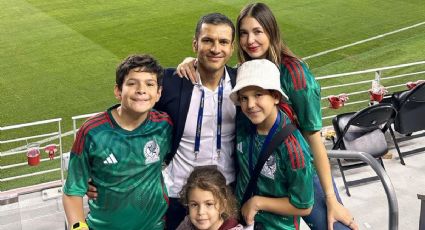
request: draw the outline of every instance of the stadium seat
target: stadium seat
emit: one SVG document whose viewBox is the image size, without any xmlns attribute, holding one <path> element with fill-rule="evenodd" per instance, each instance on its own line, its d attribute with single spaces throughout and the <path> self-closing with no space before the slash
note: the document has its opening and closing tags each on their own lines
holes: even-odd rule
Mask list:
<svg viewBox="0 0 425 230">
<path fill-rule="evenodd" d="M 394 128 L 398 133 L 407 135 L 418 131 L 425 130 L 425 119 L 422 118 L 425 114 L 425 84 L 423 83 L 410 90 L 393 94 L 392 99 L 393 105 L 397 111 L 397 115 L 394 121 Z"/>
<path fill-rule="evenodd" d="M 391 104 L 383 103 L 368 107 L 358 112 L 355 112 L 340 114 L 333 118 L 332 122 L 335 130 L 337 139 L 334 143 L 333 150 L 341 149 L 342 150 L 348 150 L 362 152 L 369 154 L 376 158 L 381 164 L 385 168 L 381 157 L 388 152 L 388 146 L 384 134 L 388 128 L 394 141 L 395 137 L 390 125 L 393 121 L 396 115 L 396 110 Z M 343 165 L 341 159 L 337 159 L 338 164 L 346 190 L 347 195 L 351 197 L 348 186 L 376 180 L 378 177 L 370 177 L 351 181 L 347 181 L 345 176 L 344 171 L 363 166 L 365 164 L 346 160 Z M 398 147 L 397 143 L 394 142 L 402 163 L 404 166 L 404 161 Z"/>
</svg>

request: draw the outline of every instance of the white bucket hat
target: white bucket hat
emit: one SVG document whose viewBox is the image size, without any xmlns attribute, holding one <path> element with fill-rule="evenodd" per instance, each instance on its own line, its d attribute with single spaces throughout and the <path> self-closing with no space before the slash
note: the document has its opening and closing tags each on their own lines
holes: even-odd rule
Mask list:
<svg viewBox="0 0 425 230">
<path fill-rule="evenodd" d="M 237 74 L 236 84 L 231 93 L 230 98 L 235 105 L 240 105 L 238 98 L 237 92 L 242 89 L 249 86 L 257 86 L 267 90 L 274 90 L 278 92 L 282 95 L 282 99 L 288 100 L 287 96 L 281 89 L 280 76 L 280 72 L 278 68 L 275 64 L 270 61 L 266 59 L 257 59 L 245 62 L 238 68 Z"/>
</svg>

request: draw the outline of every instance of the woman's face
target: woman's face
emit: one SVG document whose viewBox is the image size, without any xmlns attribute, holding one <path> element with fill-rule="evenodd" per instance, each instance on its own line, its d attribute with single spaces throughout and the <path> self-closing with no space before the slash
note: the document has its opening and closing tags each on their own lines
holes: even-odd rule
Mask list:
<svg viewBox="0 0 425 230">
<path fill-rule="evenodd" d="M 253 59 L 267 58 L 266 56 L 270 46 L 270 40 L 264 29 L 256 19 L 248 16 L 242 19 L 241 24 L 239 30 L 240 36 L 239 40 L 241 48 Z"/>
</svg>

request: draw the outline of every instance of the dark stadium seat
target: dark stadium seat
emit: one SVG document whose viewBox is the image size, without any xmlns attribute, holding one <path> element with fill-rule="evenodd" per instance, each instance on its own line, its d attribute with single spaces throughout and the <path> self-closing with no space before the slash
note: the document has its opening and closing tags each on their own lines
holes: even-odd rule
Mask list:
<svg viewBox="0 0 425 230">
<path fill-rule="evenodd" d="M 395 137 L 390 125 L 393 121 L 396 115 L 396 109 L 390 104 L 384 104 L 382 103 L 368 107 L 358 112 L 355 112 L 340 114 L 335 117 L 332 122 L 335 130 L 337 139 L 333 146 L 333 150 L 341 149 L 342 150 L 348 150 L 362 152 L 369 154 L 376 158 L 382 165 L 384 167 L 383 162 L 381 157 L 388 152 L 388 146 L 384 134 L 388 128 L 394 141 Z M 375 180 L 378 178 L 372 177 L 360 179 L 359 180 L 347 181 L 345 177 L 344 171 L 351 169 L 360 167 L 364 165 L 363 163 L 351 162 L 348 160 L 343 164 L 341 160 L 337 159 L 343 180 L 347 195 L 350 196 L 348 186 Z M 399 154 L 401 162 L 404 166 L 404 161 L 398 147 L 396 141 L 395 144 Z"/>
<path fill-rule="evenodd" d="M 394 128 L 398 133 L 403 134 L 410 134 L 418 131 L 425 130 L 425 118 L 424 120 L 425 112 L 425 83 L 423 83 L 410 90 L 393 94 L 392 99 L 393 104 L 397 111 L 397 115 L 394 121 Z"/>
</svg>

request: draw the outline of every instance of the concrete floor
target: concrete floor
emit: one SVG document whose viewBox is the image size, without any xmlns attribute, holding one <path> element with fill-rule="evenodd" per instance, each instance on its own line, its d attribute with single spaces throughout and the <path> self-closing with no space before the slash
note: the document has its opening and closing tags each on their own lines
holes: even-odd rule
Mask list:
<svg viewBox="0 0 425 230">
<path fill-rule="evenodd" d="M 425 156 L 424 151 L 419 153 L 406 156 L 404 158 L 406 165 L 401 165 L 397 152 L 393 147 L 389 152 L 393 155 L 392 159 L 384 159 L 384 165 L 394 187 L 398 201 L 399 215 L 399 230 L 417 230 L 419 226 L 420 202 L 416 194 L 425 194 Z M 333 171 L 335 179 L 344 203 L 353 214 L 360 226 L 360 229 L 388 229 L 388 201 L 381 183 L 378 181 L 360 185 L 355 187 L 350 187 L 351 198 L 346 195 L 342 180 L 337 165 L 333 164 Z M 425 137 L 415 139 L 399 143 L 402 153 L 416 149 L 425 147 Z M 346 177 L 351 179 L 368 174 L 369 175 L 375 175 L 370 167 L 364 167 L 353 170 Z"/>
<path fill-rule="evenodd" d="M 0 205 L 0 230 L 39 230 L 43 229 L 56 230 L 61 230 L 65 229 L 65 218 L 58 188 L 54 188 L 49 190 L 39 191 L 19 196 L 19 202 L 4 205 Z M 385 159 L 384 164 L 396 192 L 399 210 L 399 230 L 418 230 L 419 222 L 420 202 L 417 197 L 417 194 L 425 194 L 425 154 L 421 153 L 410 155 L 405 157 L 406 166 L 401 165 L 396 151 L 392 148 L 389 152 L 393 155 L 392 159 Z M 360 185 L 355 187 L 350 187 L 351 197 L 347 197 L 335 160 L 331 160 L 332 168 L 335 179 L 345 206 L 352 212 L 361 229 L 388 229 L 388 202 L 382 184 L 378 181 Z M 404 152 L 425 146 L 425 137 L 422 137 L 400 143 L 401 150 Z M 374 174 L 373 170 L 369 167 L 362 167 L 347 173 L 347 179 L 353 179 Z M 0 198 L 6 197 L 11 194 L 1 193 Z M 302 225 L 301 229 L 308 229 L 307 225 Z M 393 141 L 389 140 L 390 146 Z"/>
</svg>

